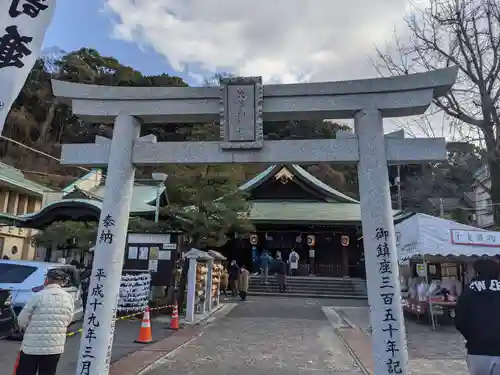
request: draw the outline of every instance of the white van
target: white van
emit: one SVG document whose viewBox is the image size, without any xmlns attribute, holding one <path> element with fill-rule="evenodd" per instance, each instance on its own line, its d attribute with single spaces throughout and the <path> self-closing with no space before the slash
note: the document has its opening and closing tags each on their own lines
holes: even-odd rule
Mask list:
<svg viewBox="0 0 500 375">
<path fill-rule="evenodd" d="M 67 292 L 71 294 L 75 302 L 75 310 L 73 322 L 83 319 L 84 309 L 82 298 L 82 291 L 80 283 L 79 271 L 74 266 L 57 263 L 49 263 L 37 261 L 9 260 L 0 260 L 0 289 L 10 290 L 12 295 L 12 300 L 11 304 L 17 317 L 31 296 L 35 293 L 43 289 L 46 275 L 48 270 L 55 268 L 63 269 L 68 275 L 67 282 L 63 287 Z"/>
</svg>

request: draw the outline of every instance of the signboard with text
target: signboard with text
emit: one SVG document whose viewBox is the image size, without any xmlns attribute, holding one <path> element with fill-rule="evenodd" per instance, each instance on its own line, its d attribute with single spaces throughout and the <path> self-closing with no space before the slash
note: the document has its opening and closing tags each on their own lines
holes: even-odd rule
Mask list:
<svg viewBox="0 0 500 375">
<path fill-rule="evenodd" d="M 479 230 L 454 230 L 450 230 L 451 240 L 452 244 L 456 245 L 477 246 L 496 247 L 500 247 L 500 232 L 485 231 Z"/>
</svg>

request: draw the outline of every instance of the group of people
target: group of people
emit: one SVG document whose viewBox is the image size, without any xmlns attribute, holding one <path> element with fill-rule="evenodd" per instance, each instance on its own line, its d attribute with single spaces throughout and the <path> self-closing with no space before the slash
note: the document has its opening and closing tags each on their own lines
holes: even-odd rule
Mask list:
<svg viewBox="0 0 500 375">
<path fill-rule="evenodd" d="M 255 276 L 260 273 L 262 282 L 267 283 L 270 274 L 276 276 L 279 292 L 285 292 L 287 285 L 286 280 L 287 276 L 297 274 L 300 256 L 294 249 L 284 257 L 279 249 L 274 258 L 268 250 L 263 250 L 258 260 L 254 266 L 258 267 Z M 220 287 L 222 293 L 227 299 L 228 295 L 228 288 L 231 293 L 232 297 L 240 297 L 242 301 L 246 300 L 249 284 L 249 271 L 243 263 L 240 267 L 235 260 L 232 260 L 228 268 L 224 270 L 221 280 Z"/>
<path fill-rule="evenodd" d="M 293 248 L 289 253 L 285 252 L 284 256 L 278 249 L 274 258 L 268 250 L 264 249 L 260 257 L 260 270 L 261 278 L 264 283 L 268 283 L 269 274 L 275 274 L 278 282 L 279 292 L 286 292 L 286 276 L 295 276 L 298 272 L 300 256 Z"/>
<path fill-rule="evenodd" d="M 221 291 L 227 299 L 228 296 L 227 291 L 228 287 L 233 297 L 239 296 L 242 301 L 246 301 L 249 284 L 249 278 L 250 274 L 248 270 L 243 263 L 240 267 L 235 260 L 232 260 L 228 269 L 224 269 L 221 280 L 220 287 Z"/>
</svg>

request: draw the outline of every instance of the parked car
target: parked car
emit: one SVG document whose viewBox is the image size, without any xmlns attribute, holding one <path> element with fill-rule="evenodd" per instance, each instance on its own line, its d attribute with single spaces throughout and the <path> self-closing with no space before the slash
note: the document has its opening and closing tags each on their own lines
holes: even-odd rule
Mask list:
<svg viewBox="0 0 500 375">
<path fill-rule="evenodd" d="M 84 309 L 82 299 L 82 292 L 79 271 L 73 266 L 65 264 L 55 263 L 49 263 L 37 261 L 9 260 L 0 260 L 0 289 L 11 291 L 11 306 L 16 316 L 19 314 L 26 303 L 33 294 L 43 289 L 46 275 L 48 270 L 55 268 L 63 269 L 68 275 L 67 282 L 63 287 L 67 292 L 71 294 L 75 302 L 75 311 L 73 321 L 77 321 L 83 318 Z"/>
<path fill-rule="evenodd" d="M 16 316 L 12 308 L 12 295 L 10 291 L 5 289 L 0 289 L 0 339 L 4 338 L 9 337 L 17 330 L 16 321 Z"/>
</svg>

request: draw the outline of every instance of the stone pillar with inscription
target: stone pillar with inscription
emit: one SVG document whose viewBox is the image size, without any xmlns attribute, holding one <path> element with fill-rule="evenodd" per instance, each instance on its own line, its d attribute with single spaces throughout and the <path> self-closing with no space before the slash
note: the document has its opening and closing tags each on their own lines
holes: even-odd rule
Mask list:
<svg viewBox="0 0 500 375">
<path fill-rule="evenodd" d="M 372 351 L 374 359 L 374 375 L 393 374 L 408 374 L 408 356 L 406 344 L 406 336 L 400 297 L 399 273 L 392 210 L 389 188 L 388 170 L 384 136 L 382 116 L 380 110 L 364 110 L 356 113 L 354 118 L 359 150 L 359 159 L 358 172 L 360 195 L 362 224 L 367 280 L 368 297 L 370 309 L 370 322 L 372 329 Z"/>
<path fill-rule="evenodd" d="M 102 206 L 87 302 L 76 375 L 105 375 L 109 374 L 109 369 L 114 333 L 117 302 L 124 257 L 130 208 L 133 188 L 135 169 L 131 162 L 132 158 L 133 143 L 139 136 L 140 125 L 136 119 L 128 115 L 119 115 L 115 121 L 108 165 L 105 194 Z"/>
</svg>

